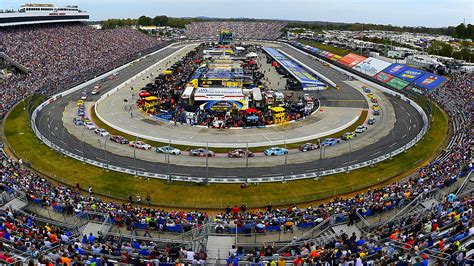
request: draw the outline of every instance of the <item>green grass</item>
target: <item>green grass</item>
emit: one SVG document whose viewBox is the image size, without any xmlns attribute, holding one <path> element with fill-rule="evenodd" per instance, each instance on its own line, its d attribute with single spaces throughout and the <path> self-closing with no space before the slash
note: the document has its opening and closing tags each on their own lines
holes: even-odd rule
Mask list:
<svg viewBox="0 0 474 266">
<path fill-rule="evenodd" d="M 132 135 L 124 133 L 109 126 L 102 121 L 98 118 L 95 112 L 95 108 L 92 108 L 91 113 L 91 119 L 97 126 L 106 130 L 113 135 L 119 135 L 125 138 L 130 141 L 134 140 L 137 138 Z M 363 124 L 366 119 L 368 114 L 368 110 L 363 110 L 361 114 L 356 122 L 340 131 L 326 136 L 323 138 L 338 138 L 342 136 L 345 132 L 350 132 L 354 131 L 357 127 Z M 297 149 L 301 145 L 308 142 L 317 143 L 317 139 L 313 140 L 288 144 L 285 146 L 289 149 Z M 139 139 L 142 141 L 154 147 L 167 146 L 168 143 L 154 141 L 143 139 Z M 193 149 L 200 148 L 197 146 L 181 145 L 177 145 L 173 144 L 172 146 L 179 149 L 183 151 L 188 151 Z M 273 146 L 262 146 L 258 147 L 250 147 L 249 150 L 253 152 L 261 152 Z M 213 151 L 217 153 L 226 153 L 234 149 L 226 148 L 212 148 L 212 152 Z"/>
<path fill-rule="evenodd" d="M 36 138 L 30 128 L 22 102 L 10 112 L 4 124 L 4 131 L 8 146 L 16 156 L 31 164 L 32 168 L 57 181 L 74 186 L 77 181 L 82 188 L 92 187 L 96 193 L 114 198 L 118 200 L 125 200 L 129 194 L 150 194 L 153 203 L 157 205 L 175 208 L 208 209 L 221 209 L 228 205 L 240 204 L 245 203 L 250 207 L 257 208 L 270 204 L 274 206 L 315 201 L 341 194 L 348 193 L 381 183 L 394 178 L 400 178 L 400 175 L 418 167 L 438 154 L 449 136 L 447 118 L 438 107 L 434 107 L 432 127 L 424 138 L 413 148 L 389 161 L 382 162 L 372 168 L 366 168 L 346 173 L 328 176 L 319 181 L 309 180 L 302 180 L 285 183 L 263 183 L 256 185 L 252 185 L 245 189 L 241 189 L 239 184 L 220 184 L 200 185 L 192 183 L 176 182 L 169 183 L 165 181 L 152 179 L 144 180 L 129 175 L 113 172 L 107 172 L 102 169 L 87 165 L 71 158 L 64 157 L 50 149 Z"/>
<path fill-rule="evenodd" d="M 301 43 L 315 47 L 323 50 L 340 56 L 344 56 L 350 53 L 350 51 L 348 50 L 332 46 L 323 44 L 315 41 L 305 40 L 300 40 Z"/>
</svg>

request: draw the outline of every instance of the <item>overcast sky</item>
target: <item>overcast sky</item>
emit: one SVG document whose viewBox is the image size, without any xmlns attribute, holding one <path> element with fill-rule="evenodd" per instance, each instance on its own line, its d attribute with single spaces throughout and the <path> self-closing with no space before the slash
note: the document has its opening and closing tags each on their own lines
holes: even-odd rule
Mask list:
<svg viewBox="0 0 474 266">
<path fill-rule="evenodd" d="M 74 4 L 89 12 L 92 20 L 99 20 L 111 18 L 135 18 L 141 15 L 147 15 L 152 17 L 158 15 L 165 15 L 175 17 L 194 17 L 198 16 L 219 17 L 240 17 L 278 19 L 288 19 L 314 21 L 353 22 L 415 26 L 442 27 L 452 25 L 457 25 L 465 19 L 466 23 L 473 24 L 474 10 L 473 0 L 343 0 L 211 0 L 65 0 L 36 1 L 21 0 L 0 0 L 0 9 L 18 9 L 20 5 L 29 2 L 53 3 L 57 5 Z"/>
</svg>

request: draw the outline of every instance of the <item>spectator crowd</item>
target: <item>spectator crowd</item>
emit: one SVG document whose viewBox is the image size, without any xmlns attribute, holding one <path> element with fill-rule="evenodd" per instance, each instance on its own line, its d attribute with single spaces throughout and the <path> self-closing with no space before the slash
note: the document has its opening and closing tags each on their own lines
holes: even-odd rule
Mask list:
<svg viewBox="0 0 474 266">
<path fill-rule="evenodd" d="M 188 38 L 193 39 L 213 39 L 217 40 L 217 36 L 221 30 L 228 30 L 232 32 L 234 39 L 256 39 L 275 40 L 282 34 L 282 30 L 286 25 L 286 23 L 273 21 L 263 22 L 253 22 L 231 21 L 208 21 L 206 22 L 194 22 L 186 25 L 185 33 Z"/>
<path fill-rule="evenodd" d="M 138 57 L 142 53 L 146 53 L 156 48 L 160 45 L 159 41 L 135 30 L 129 29 L 98 30 L 81 23 L 64 23 L 62 24 L 50 24 L 10 27 L 3 27 L 0 31 L 0 40 L 2 52 L 19 64 L 30 70 L 26 75 L 15 71 L 12 76 L 1 83 L 0 96 L 0 112 L 1 118 L 18 101 L 35 92 L 49 93 L 66 89 L 72 85 L 91 78 Z"/>
</svg>

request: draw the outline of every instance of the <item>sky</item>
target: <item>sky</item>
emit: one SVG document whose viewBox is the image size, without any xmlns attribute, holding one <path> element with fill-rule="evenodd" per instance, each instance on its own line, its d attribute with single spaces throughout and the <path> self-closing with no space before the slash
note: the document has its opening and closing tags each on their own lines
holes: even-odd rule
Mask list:
<svg viewBox="0 0 474 266">
<path fill-rule="evenodd" d="M 199 16 L 235 18 L 239 17 L 273 19 L 282 19 L 312 21 L 324 21 L 335 22 L 389 24 L 401 26 L 414 26 L 443 27 L 453 25 L 457 25 L 462 22 L 473 24 L 474 10 L 474 0 L 338 0 L 206 0 L 59 0 L 39 1 L 23 0 L 0 0 L 0 9 L 18 9 L 20 5 L 28 2 L 43 3 L 52 3 L 59 6 L 71 4 L 78 5 L 82 9 L 89 12 L 92 20 L 101 20 L 111 18 L 136 18 L 142 15 L 153 17 L 157 15 L 165 15 L 173 17 L 195 17 Z"/>
</svg>

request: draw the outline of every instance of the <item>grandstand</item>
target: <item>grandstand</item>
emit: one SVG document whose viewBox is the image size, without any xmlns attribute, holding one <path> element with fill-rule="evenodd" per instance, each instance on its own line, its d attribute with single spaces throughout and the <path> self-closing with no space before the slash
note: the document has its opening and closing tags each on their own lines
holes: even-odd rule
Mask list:
<svg viewBox="0 0 474 266">
<path fill-rule="evenodd" d="M 25 163 L 10 156 L 2 149 L 0 155 L 0 206 L 0 264 L 60 265 L 73 263 L 89 265 L 179 265 L 183 263 L 198 265 L 263 265 L 273 262 L 282 265 L 414 265 L 473 265 L 473 198 L 474 178 L 472 174 L 472 90 L 474 74 L 452 74 L 446 82 L 440 82 L 438 88 L 428 88 L 424 92 L 449 115 L 453 134 L 446 148 L 437 158 L 401 180 L 343 198 L 335 197 L 316 206 L 269 206 L 264 210 L 250 210 L 245 206 L 230 206 L 217 212 L 163 209 L 151 206 L 130 195 L 128 203 L 99 198 L 91 189 L 85 193 L 78 188 L 54 183 L 33 170 Z M 79 22 L 2 28 L 0 32 L 4 60 L 10 61 L 14 67 L 13 74 L 2 82 L 0 100 L 2 117 L 19 101 L 34 93 L 47 95 L 65 90 L 167 45 L 132 29 L 96 30 Z M 237 39 L 258 39 L 273 40 L 279 37 L 285 24 L 278 22 L 226 22 L 197 22 L 187 25 L 187 36 L 193 39 L 214 38 L 221 28 L 229 29 Z M 356 71 L 373 76 L 388 66 L 379 62 L 376 71 L 362 65 L 367 59 L 352 55 L 341 64 L 357 66 Z M 188 62 L 195 62 L 192 53 Z"/>
<path fill-rule="evenodd" d="M 188 38 L 193 39 L 210 39 L 215 40 L 222 29 L 225 29 L 233 33 L 233 39 L 255 39 L 274 40 L 282 35 L 282 30 L 286 25 L 287 23 L 270 21 L 266 22 L 251 22 L 229 21 L 208 21 L 206 22 L 194 22 L 186 25 L 185 33 Z"/>
</svg>

